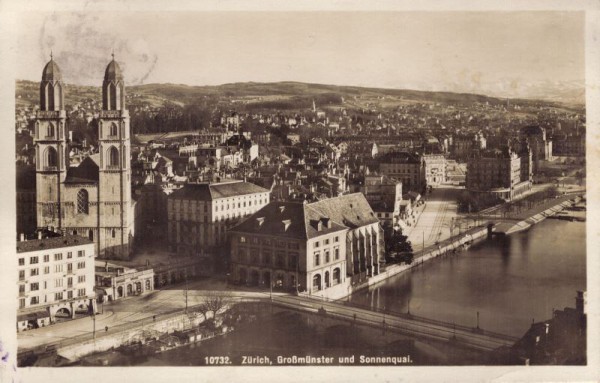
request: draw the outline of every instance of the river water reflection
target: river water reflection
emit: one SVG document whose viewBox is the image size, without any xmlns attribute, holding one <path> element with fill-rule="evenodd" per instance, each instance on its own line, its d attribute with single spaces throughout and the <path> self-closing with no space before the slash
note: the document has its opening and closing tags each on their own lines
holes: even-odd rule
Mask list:
<svg viewBox="0 0 600 383">
<path fill-rule="evenodd" d="M 562 309 L 567 306 L 574 307 L 576 290 L 586 289 L 586 268 L 585 223 L 554 220 L 546 220 L 527 231 L 503 238 L 497 238 L 474 245 L 466 252 L 433 261 L 418 268 L 390 279 L 375 288 L 356 293 L 350 299 L 352 303 L 394 311 L 407 312 L 409 308 L 412 314 L 464 325 L 476 326 L 478 311 L 480 328 L 515 336 L 522 336 L 533 320 L 539 321 L 551 318 L 553 308 Z"/>
</svg>

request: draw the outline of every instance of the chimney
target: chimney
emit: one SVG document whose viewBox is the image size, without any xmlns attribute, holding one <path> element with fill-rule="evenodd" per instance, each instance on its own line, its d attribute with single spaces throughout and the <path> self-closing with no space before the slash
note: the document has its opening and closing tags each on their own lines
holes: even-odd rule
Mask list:
<svg viewBox="0 0 600 383">
<path fill-rule="evenodd" d="M 21 242 L 25 241 L 25 237 L 24 233 L 21 233 L 20 236 L 20 240 Z"/>
<path fill-rule="evenodd" d="M 38 239 L 41 240 L 42 238 L 42 234 L 43 234 L 41 230 L 39 231 L 38 232 Z"/>
</svg>

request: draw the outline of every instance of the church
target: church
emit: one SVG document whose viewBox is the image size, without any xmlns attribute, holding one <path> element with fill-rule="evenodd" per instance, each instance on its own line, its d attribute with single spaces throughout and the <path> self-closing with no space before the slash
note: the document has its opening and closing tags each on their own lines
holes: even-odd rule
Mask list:
<svg viewBox="0 0 600 383">
<path fill-rule="evenodd" d="M 102 107 L 98 119 L 98 152 L 88 157 L 77 166 L 69 166 L 69 136 L 67 126 L 67 115 L 64 103 L 64 86 L 60 69 L 52 57 L 43 70 L 40 88 L 40 108 L 36 116 L 34 139 L 36 154 L 36 189 L 37 225 L 40 229 L 49 228 L 53 231 L 87 237 L 95 243 L 97 257 L 103 258 L 127 259 L 131 256 L 134 233 L 134 218 L 131 191 L 130 124 L 126 102 L 124 81 L 122 70 L 113 58 L 106 68 L 102 88 Z"/>
</svg>

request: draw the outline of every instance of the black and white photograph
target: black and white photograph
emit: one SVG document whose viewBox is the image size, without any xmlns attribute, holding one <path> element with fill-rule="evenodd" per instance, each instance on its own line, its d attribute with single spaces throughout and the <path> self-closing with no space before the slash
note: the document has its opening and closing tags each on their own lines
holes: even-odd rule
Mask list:
<svg viewBox="0 0 600 383">
<path fill-rule="evenodd" d="M 394 6 L 317 6 L 222 3 L 205 8 L 156 1 L 127 7 L 123 2 L 60 3 L 0 3 L 3 23 L 3 121 L 4 191 L 2 282 L 1 374 L 8 382 L 53 381 L 73 371 L 81 371 L 86 381 L 123 370 L 145 381 L 160 381 L 151 367 L 166 367 L 161 374 L 183 367 L 198 377 L 210 372 L 211 380 L 243 381 L 247 370 L 261 383 L 274 374 L 285 380 L 338 381 L 357 372 L 394 381 L 434 367 L 458 367 L 457 376 L 477 366 L 533 371 L 540 366 L 555 366 L 555 379 L 593 381 L 599 377 L 590 366 L 597 365 L 598 284 L 591 278 L 598 266 L 594 209 L 598 195 L 597 147 L 590 147 L 591 132 L 598 132 L 598 83 L 598 19 L 598 2 L 551 8 L 406 9 Z"/>
</svg>

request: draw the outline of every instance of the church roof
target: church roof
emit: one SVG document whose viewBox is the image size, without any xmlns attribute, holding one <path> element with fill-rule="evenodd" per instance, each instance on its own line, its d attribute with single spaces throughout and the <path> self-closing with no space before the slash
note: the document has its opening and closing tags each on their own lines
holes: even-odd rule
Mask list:
<svg viewBox="0 0 600 383">
<path fill-rule="evenodd" d="M 99 154 L 95 154 L 85 158 L 77 167 L 71 167 L 68 169 L 66 178 L 64 182 L 69 184 L 88 183 L 98 183 L 99 179 Z"/>
<path fill-rule="evenodd" d="M 104 80 L 106 81 L 123 80 L 123 75 L 120 67 L 117 62 L 113 59 L 108 65 L 105 71 L 105 75 Z"/>
<path fill-rule="evenodd" d="M 62 75 L 60 70 L 57 64 L 51 59 L 46 65 L 43 70 L 42 79 L 42 81 L 62 81 Z"/>
</svg>

